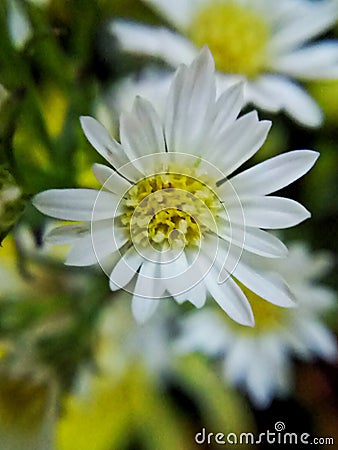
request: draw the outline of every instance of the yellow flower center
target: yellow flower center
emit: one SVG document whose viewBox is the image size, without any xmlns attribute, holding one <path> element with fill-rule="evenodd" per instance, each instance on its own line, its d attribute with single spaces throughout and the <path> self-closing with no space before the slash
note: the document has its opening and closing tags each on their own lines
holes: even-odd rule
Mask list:
<svg viewBox="0 0 338 450">
<path fill-rule="evenodd" d="M 264 68 L 265 62 L 266 48 L 270 33 L 269 27 L 265 20 L 257 12 L 250 10 L 249 6 L 240 5 L 233 1 L 224 2 L 212 1 L 199 10 L 189 27 L 188 34 L 191 39 L 199 48 L 207 43 L 214 57 L 217 70 L 227 73 L 243 74 L 251 78 L 257 76 Z"/>
<path fill-rule="evenodd" d="M 217 212 L 221 210 L 222 206 L 216 195 L 201 178 L 197 179 L 193 176 L 189 176 L 174 172 L 165 172 L 150 176 L 141 180 L 129 189 L 123 200 L 123 213 L 120 219 L 122 226 L 126 227 L 134 243 L 145 247 L 149 244 L 156 249 L 161 249 L 176 246 L 199 245 L 204 233 L 214 229 Z"/>
</svg>

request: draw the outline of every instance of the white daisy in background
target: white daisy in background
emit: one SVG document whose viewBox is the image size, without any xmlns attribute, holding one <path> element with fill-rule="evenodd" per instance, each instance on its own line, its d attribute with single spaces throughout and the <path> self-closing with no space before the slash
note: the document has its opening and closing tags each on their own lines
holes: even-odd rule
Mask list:
<svg viewBox="0 0 338 450">
<path fill-rule="evenodd" d="M 239 283 L 275 304 L 286 307 L 294 305 L 282 280 L 252 268 L 249 258 L 250 254 L 273 258 L 286 256 L 287 250 L 281 240 L 261 229 L 276 229 L 294 226 L 311 215 L 301 204 L 290 199 L 266 195 L 291 183 L 310 170 L 319 154 L 310 150 L 293 151 L 270 159 L 228 179 L 231 174 L 256 153 L 266 139 L 271 123 L 259 120 L 255 111 L 237 118 L 244 100 L 242 84 L 235 85 L 216 98 L 214 61 L 208 49 L 204 49 L 189 68 L 183 65 L 177 70 L 168 96 L 165 120 L 161 122 L 151 104 L 140 98 L 136 98 L 132 111 L 120 117 L 120 143 L 112 139 L 104 127 L 91 117 L 81 117 L 82 127 L 89 141 L 113 168 L 94 163 L 93 172 L 103 186 L 103 190 L 79 189 L 52 189 L 36 195 L 32 202 L 41 212 L 58 219 L 84 222 L 58 227 L 45 236 L 47 242 L 57 244 L 72 244 L 66 260 L 67 265 L 84 266 L 99 263 L 109 277 L 111 290 L 125 289 L 133 294 L 132 308 L 135 318 L 142 322 L 149 318 L 158 305 L 157 299 L 173 296 L 178 303 L 189 301 L 197 307 L 202 307 L 210 294 L 232 319 L 244 325 L 253 325 L 254 319 L 250 305 Z"/>
<path fill-rule="evenodd" d="M 121 291 L 113 296 L 113 301 L 101 313 L 97 328 L 97 337 L 94 355 L 96 366 L 102 373 L 109 375 L 112 379 L 117 380 L 134 367 L 140 365 L 153 377 L 160 379 L 163 374 L 171 367 L 173 354 L 170 348 L 169 324 L 173 317 L 168 304 L 162 302 L 156 312 L 147 323 L 147 326 L 139 326 L 132 319 L 128 305 L 128 293 Z"/>
<path fill-rule="evenodd" d="M 105 97 L 104 102 L 109 105 L 110 113 L 108 116 L 111 121 L 111 110 L 114 111 L 113 117 L 117 117 L 121 114 L 130 110 L 136 96 L 140 96 L 148 100 L 162 119 L 163 115 L 164 117 L 166 101 L 173 77 L 173 73 L 168 71 L 160 70 L 153 68 L 148 68 L 135 76 L 136 75 L 131 75 L 122 79 L 117 83 L 114 84 Z"/>
<path fill-rule="evenodd" d="M 182 333 L 175 347 L 180 352 L 200 351 L 208 355 L 221 357 L 223 374 L 226 380 L 244 389 L 257 407 L 267 407 L 275 396 L 283 397 L 292 389 L 292 355 L 307 361 L 317 357 L 330 361 L 335 360 L 338 356 L 336 339 L 323 321 L 322 316 L 335 306 L 335 293 L 328 288 L 317 284 L 317 279 L 326 274 L 333 264 L 328 254 L 312 255 L 301 242 L 291 246 L 288 258 L 279 260 L 275 259 L 269 262 L 270 268 L 283 275 L 298 304 L 298 308 L 281 308 L 264 301 L 255 294 L 244 288 L 254 312 L 256 321 L 255 328 L 244 328 L 220 316 L 217 311 L 205 310 L 190 314 L 182 322 Z M 262 264 L 265 269 L 268 262 L 261 259 Z"/>
<path fill-rule="evenodd" d="M 307 0 L 282 0 L 278 1 L 264 0 L 181 0 L 174 1 L 158 0 L 143 0 L 148 4 L 154 6 L 173 27 L 175 31 L 161 27 L 156 27 L 120 20 L 112 22 L 111 29 L 125 51 L 160 57 L 175 68 L 181 63 L 189 64 L 203 46 L 207 44 L 214 56 L 218 75 L 217 79 L 220 90 L 240 80 L 247 80 L 246 100 L 265 110 L 273 112 L 284 111 L 301 124 L 308 126 L 319 126 L 322 122 L 322 112 L 316 103 L 295 80 L 338 79 L 338 42 L 334 40 L 325 40 L 313 43 L 308 42 L 324 33 L 335 24 L 338 18 L 338 3 L 333 0 L 326 0 L 318 2 Z"/>
<path fill-rule="evenodd" d="M 21 3 L 16 0 L 12 0 L 8 5 L 7 26 L 9 35 L 14 46 L 18 49 L 23 48 L 26 43 L 32 36 L 32 28 L 27 14 L 24 8 L 23 9 Z"/>
</svg>

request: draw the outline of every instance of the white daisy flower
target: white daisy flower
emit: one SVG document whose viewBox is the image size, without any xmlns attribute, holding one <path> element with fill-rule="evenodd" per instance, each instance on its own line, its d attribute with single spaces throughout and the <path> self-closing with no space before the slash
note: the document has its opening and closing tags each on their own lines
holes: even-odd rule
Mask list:
<svg viewBox="0 0 338 450">
<path fill-rule="evenodd" d="M 333 291 L 317 284 L 316 280 L 331 268 L 331 258 L 327 255 L 312 255 L 302 243 L 292 244 L 288 259 L 273 260 L 269 262 L 270 270 L 277 270 L 285 279 L 298 304 L 298 308 L 281 308 L 264 301 L 255 294 L 244 288 L 254 312 L 256 321 L 255 328 L 245 328 L 225 320 L 217 312 L 206 310 L 192 314 L 183 320 L 182 333 L 175 348 L 182 353 L 197 350 L 211 356 L 222 356 L 223 372 L 225 379 L 244 389 L 257 407 L 267 407 L 275 396 L 283 397 L 292 389 L 292 370 L 291 357 L 295 356 L 308 361 L 316 357 L 331 361 L 338 357 L 336 338 L 322 321 L 321 315 L 334 306 L 335 296 Z M 261 258 L 262 268 L 267 269 L 268 263 Z"/>
<path fill-rule="evenodd" d="M 21 3 L 16 0 L 12 0 L 8 5 L 7 22 L 8 32 L 11 40 L 14 46 L 19 49 L 22 49 L 26 43 L 32 36 L 32 28 L 27 15 L 25 11 L 22 7 Z"/>
<path fill-rule="evenodd" d="M 243 102 L 242 86 L 237 84 L 216 98 L 214 61 L 208 49 L 204 49 L 189 68 L 183 65 L 177 71 L 169 93 L 164 124 L 159 118 L 150 103 L 137 97 L 132 112 L 120 116 L 120 143 L 111 138 L 105 128 L 92 117 L 81 117 L 82 127 L 89 141 L 113 168 L 94 163 L 93 172 L 103 186 L 103 190 L 79 189 L 54 189 L 37 194 L 32 202 L 40 211 L 55 218 L 84 223 L 58 227 L 47 235 L 46 241 L 55 244 L 72 244 L 65 263 L 70 265 L 83 266 L 99 263 L 110 279 L 110 287 L 113 291 L 123 288 L 133 294 L 132 309 L 136 320 L 145 321 L 154 311 L 159 299 L 171 296 L 178 302 L 190 301 L 197 307 L 203 306 L 208 295 L 212 296 L 231 318 L 245 325 L 253 325 L 254 321 L 250 305 L 237 281 L 274 303 L 283 306 L 293 306 L 293 302 L 281 282 L 253 269 L 248 258 L 251 253 L 267 257 L 284 257 L 288 251 L 279 239 L 263 230 L 291 227 L 311 216 L 302 205 L 290 199 L 266 195 L 291 183 L 309 170 L 317 159 L 318 153 L 308 150 L 293 151 L 270 159 L 228 179 L 231 174 L 256 153 L 266 138 L 271 122 L 259 120 L 255 111 L 237 118 Z"/>
<path fill-rule="evenodd" d="M 241 80 L 247 80 L 246 102 L 251 102 L 260 108 L 273 112 L 284 111 L 297 121 L 306 126 L 319 126 L 322 122 L 322 112 L 316 103 L 295 80 L 338 79 L 338 41 L 328 40 L 311 43 L 308 42 L 324 33 L 335 24 L 338 18 L 338 3 L 333 0 L 326 0 L 319 2 L 307 0 L 282 0 L 278 1 L 264 0 L 182 0 L 175 1 L 157 0 L 143 0 L 149 4 L 154 6 L 177 31 L 172 31 L 163 27 L 154 27 L 120 20 L 112 23 L 111 29 L 125 51 L 147 54 L 164 59 L 169 65 L 176 67 L 181 63 L 189 64 L 203 45 L 208 45 L 214 56 L 218 75 L 217 81 L 221 89 Z"/>
<path fill-rule="evenodd" d="M 109 104 L 110 110 L 114 111 L 113 117 L 117 117 L 121 114 L 130 110 L 136 96 L 140 96 L 146 99 L 151 103 L 158 114 L 163 118 L 165 113 L 165 107 L 168 94 L 173 77 L 173 73 L 170 71 L 159 70 L 152 68 L 148 68 L 135 76 L 136 75 L 131 75 L 122 79 L 113 85 L 106 96 L 105 103 Z M 109 117 L 111 121 L 112 115 L 110 111 Z"/>
<path fill-rule="evenodd" d="M 171 352 L 170 336 L 168 324 L 171 323 L 173 315 L 166 307 L 170 305 L 161 303 L 156 312 L 147 323 L 146 326 L 140 326 L 133 321 L 127 304 L 129 294 L 121 290 L 120 292 L 114 295 L 113 302 L 106 307 L 102 312 L 97 327 L 97 341 L 94 354 L 96 366 L 103 372 L 110 375 L 111 379 L 118 379 L 136 364 L 141 364 L 152 377 L 159 378 L 168 371 L 171 365 L 173 353 Z"/>
</svg>

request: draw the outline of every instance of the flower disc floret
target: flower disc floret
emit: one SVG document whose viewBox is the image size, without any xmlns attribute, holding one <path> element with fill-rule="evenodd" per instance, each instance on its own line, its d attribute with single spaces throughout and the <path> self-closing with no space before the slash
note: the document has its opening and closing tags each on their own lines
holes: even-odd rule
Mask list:
<svg viewBox="0 0 338 450">
<path fill-rule="evenodd" d="M 210 2 L 198 11 L 191 23 L 188 34 L 193 42 L 199 47 L 207 44 L 214 55 L 216 68 L 221 71 L 227 73 L 244 74 L 251 78 L 256 76 L 262 72 L 264 67 L 266 48 L 270 33 L 268 25 L 263 18 L 254 11 L 247 7 L 233 2 L 222 3 L 216 2 Z"/>
<path fill-rule="evenodd" d="M 193 176 L 172 172 L 154 174 L 139 181 L 129 189 L 124 198 L 122 204 L 123 213 L 120 219 L 122 225 L 131 236 L 134 243 L 146 246 L 149 243 L 156 248 L 165 248 L 176 244 L 185 246 L 190 245 L 198 246 L 205 233 L 213 229 L 214 223 L 210 224 L 210 213 L 216 223 L 218 212 L 222 211 L 222 206 L 215 193 L 202 181 Z"/>
</svg>

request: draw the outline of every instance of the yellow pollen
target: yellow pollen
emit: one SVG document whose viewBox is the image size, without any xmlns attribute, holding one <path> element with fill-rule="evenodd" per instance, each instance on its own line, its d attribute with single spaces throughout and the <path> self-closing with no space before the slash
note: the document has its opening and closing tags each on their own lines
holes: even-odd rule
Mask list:
<svg viewBox="0 0 338 450">
<path fill-rule="evenodd" d="M 265 20 L 248 6 L 240 5 L 230 0 L 226 2 L 212 1 L 198 11 L 188 30 L 188 35 L 195 44 L 200 47 L 207 44 L 213 55 L 215 60 L 216 68 L 221 72 L 246 75 L 250 78 L 254 78 L 262 72 L 265 64 L 266 48 L 270 33 L 269 27 Z"/>
<path fill-rule="evenodd" d="M 123 212 L 120 218 L 121 224 L 129 232 L 132 242 L 146 246 L 149 242 L 153 247 L 160 249 L 174 246 L 199 245 L 204 233 L 213 228 L 213 224 L 217 218 L 217 214 L 222 208 L 221 204 L 213 191 L 202 181 L 198 180 L 194 177 L 172 172 L 158 174 L 142 179 L 130 188 L 124 198 L 122 206 Z"/>
</svg>

